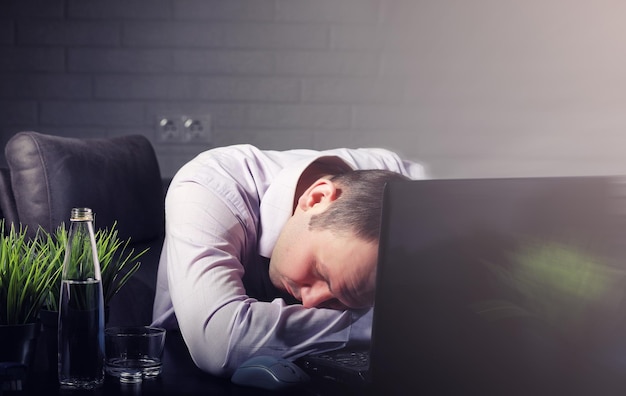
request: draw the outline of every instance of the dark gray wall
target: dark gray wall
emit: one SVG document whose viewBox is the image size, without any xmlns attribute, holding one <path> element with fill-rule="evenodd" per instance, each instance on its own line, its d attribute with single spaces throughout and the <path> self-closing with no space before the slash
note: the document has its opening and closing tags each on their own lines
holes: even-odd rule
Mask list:
<svg viewBox="0 0 626 396">
<path fill-rule="evenodd" d="M 150 137 L 157 150 L 163 173 L 169 176 L 195 153 L 214 146 L 248 142 L 267 149 L 383 146 L 425 163 L 434 177 L 463 177 L 544 174 L 622 173 L 626 168 L 622 147 L 626 144 L 626 23 L 626 2 L 603 0 L 593 1 L 547 0 L 513 1 L 491 0 L 127 0 L 1 0 L 0 9 L 0 145 L 19 130 L 36 130 L 57 135 L 93 137 L 137 133 Z M 183 143 L 163 140 L 155 130 L 156 116 L 199 114 L 211 116 L 211 142 Z"/>
</svg>

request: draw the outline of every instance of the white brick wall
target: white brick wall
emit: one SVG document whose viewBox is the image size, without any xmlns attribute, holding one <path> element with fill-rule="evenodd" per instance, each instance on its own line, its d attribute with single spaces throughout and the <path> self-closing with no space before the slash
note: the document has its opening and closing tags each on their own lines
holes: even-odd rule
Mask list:
<svg viewBox="0 0 626 396">
<path fill-rule="evenodd" d="M 66 136 L 111 136 L 135 133 L 147 135 L 155 145 L 164 175 L 170 176 L 187 160 L 200 151 L 215 146 L 248 142 L 269 149 L 382 146 L 426 163 L 433 177 L 444 177 L 616 173 L 626 173 L 621 147 L 626 146 L 626 38 L 625 1 L 565 2 L 561 0 L 497 1 L 337 0 L 3 0 L 0 5 L 0 146 L 17 131 L 27 129 Z M 160 142 L 153 128 L 157 114 L 207 114 L 212 116 L 213 142 L 205 145 L 185 145 Z"/>
</svg>

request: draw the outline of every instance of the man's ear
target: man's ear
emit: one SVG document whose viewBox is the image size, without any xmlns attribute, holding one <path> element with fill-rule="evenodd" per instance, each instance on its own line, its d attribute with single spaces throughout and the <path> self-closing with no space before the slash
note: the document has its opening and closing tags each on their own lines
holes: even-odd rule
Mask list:
<svg viewBox="0 0 626 396">
<path fill-rule="evenodd" d="M 315 208 L 317 210 L 325 210 L 328 205 L 338 197 L 339 193 L 338 189 L 334 183 L 328 179 L 322 178 L 312 184 L 299 198 L 297 207 L 302 210 L 305 211 Z"/>
</svg>

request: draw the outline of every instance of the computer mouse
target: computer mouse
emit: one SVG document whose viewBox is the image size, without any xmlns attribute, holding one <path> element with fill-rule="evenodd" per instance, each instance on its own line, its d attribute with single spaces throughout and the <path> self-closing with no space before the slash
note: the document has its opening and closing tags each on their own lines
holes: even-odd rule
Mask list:
<svg viewBox="0 0 626 396">
<path fill-rule="evenodd" d="M 310 378 L 303 370 L 294 363 L 283 358 L 270 356 L 256 356 L 247 360 L 237 368 L 231 378 L 232 382 L 239 385 L 254 387 L 270 390 L 281 390 L 293 387 L 308 382 Z"/>
</svg>

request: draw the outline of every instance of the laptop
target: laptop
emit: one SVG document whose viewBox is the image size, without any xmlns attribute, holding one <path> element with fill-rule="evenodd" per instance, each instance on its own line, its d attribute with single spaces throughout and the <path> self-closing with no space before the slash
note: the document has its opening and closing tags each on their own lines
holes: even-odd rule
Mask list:
<svg viewBox="0 0 626 396">
<path fill-rule="evenodd" d="M 385 190 L 372 336 L 368 366 L 358 368 L 352 378 L 350 369 L 324 366 L 331 353 L 301 358 L 298 363 L 312 374 L 334 379 L 374 394 L 601 394 L 626 392 L 626 177 L 609 176 L 493 179 L 427 180 L 389 183 Z M 344 358 L 354 352 L 341 350 Z"/>
</svg>

